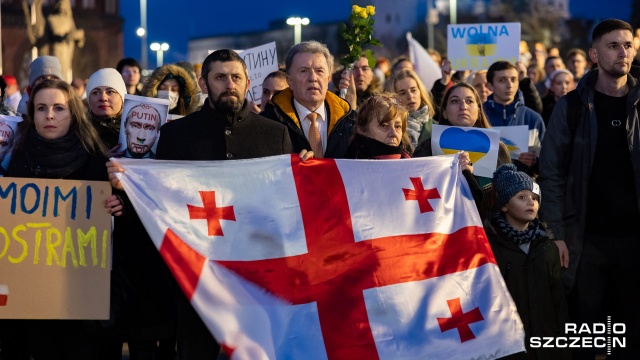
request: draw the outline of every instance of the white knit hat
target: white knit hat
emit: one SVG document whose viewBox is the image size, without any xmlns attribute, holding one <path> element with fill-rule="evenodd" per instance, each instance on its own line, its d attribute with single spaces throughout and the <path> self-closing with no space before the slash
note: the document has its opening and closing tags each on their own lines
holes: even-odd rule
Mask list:
<svg viewBox="0 0 640 360">
<path fill-rule="evenodd" d="M 121 74 L 115 69 L 111 68 L 104 68 L 99 70 L 92 74 L 88 81 L 86 88 L 86 93 L 88 98 L 93 89 L 100 86 L 105 86 L 110 87 L 116 90 L 120 95 L 123 101 L 125 96 L 127 93 L 127 89 Z"/>
</svg>

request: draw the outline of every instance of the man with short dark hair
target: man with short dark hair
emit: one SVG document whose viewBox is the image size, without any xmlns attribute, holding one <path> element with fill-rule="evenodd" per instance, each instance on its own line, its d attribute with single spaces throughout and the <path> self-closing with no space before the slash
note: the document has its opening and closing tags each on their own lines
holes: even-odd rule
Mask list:
<svg viewBox="0 0 640 360">
<path fill-rule="evenodd" d="M 542 191 L 541 216 L 555 236 L 565 270 L 563 275 L 569 295 L 569 306 L 572 320 L 580 329 L 582 324 L 592 329 L 594 324 L 611 322 L 625 324 L 626 348 L 613 347 L 611 355 L 621 359 L 637 359 L 640 334 L 640 312 L 635 294 L 640 290 L 640 280 L 636 264 L 640 246 L 640 237 L 636 226 L 640 221 L 640 122 L 637 106 L 640 96 L 637 80 L 629 73 L 636 51 L 633 45 L 633 30 L 629 24 L 617 19 L 608 19 L 601 22 L 594 28 L 589 56 L 597 68 L 585 74 L 574 91 L 559 99 L 552 114 L 542 146 L 539 181 Z M 594 358 L 593 348 L 575 349 L 574 359 Z"/>
<path fill-rule="evenodd" d="M 550 79 L 551 74 L 557 70 L 565 68 L 565 64 L 561 58 L 557 56 L 550 56 L 546 58 L 544 63 L 545 79 L 535 85 L 541 98 L 545 96 L 548 89 L 548 79 Z"/>
<path fill-rule="evenodd" d="M 347 94 L 345 98 L 350 104 L 354 110 L 359 108 L 367 99 L 373 95 L 379 94 L 382 90 L 382 85 L 379 80 L 374 74 L 373 70 L 369 65 L 368 57 L 362 56 L 358 61 L 354 62 L 351 77 L 347 77 L 346 70 L 343 71 L 339 87 L 341 89 L 347 89 Z"/>
<path fill-rule="evenodd" d="M 492 91 L 484 105 L 484 109 L 491 126 L 511 126 L 524 125 L 528 126 L 529 131 L 537 135 L 537 140 L 534 136 L 528 145 L 532 146 L 539 145 L 545 134 L 546 127 L 540 114 L 533 110 L 525 106 L 523 93 L 519 88 L 519 72 L 517 66 L 506 61 L 497 61 L 490 66 L 487 72 L 487 87 Z M 519 170 L 524 172 L 531 176 L 537 175 L 537 162 L 536 153 L 525 151 L 520 154 L 518 159 L 514 161 Z"/>
<path fill-rule="evenodd" d="M 132 58 L 124 58 L 119 61 L 117 65 L 116 69 L 122 76 L 124 81 L 127 88 L 127 93 L 133 95 L 141 95 L 140 89 L 137 88 L 141 80 L 141 68 L 139 62 Z"/>
<path fill-rule="evenodd" d="M 587 66 L 588 68 L 587 56 L 585 52 L 581 49 L 577 48 L 573 48 L 568 51 L 566 59 L 567 69 L 573 74 L 575 83 L 577 84 L 584 74 L 588 71 Z"/>
<path fill-rule="evenodd" d="M 200 88 L 208 97 L 201 109 L 180 119 L 164 124 L 161 129 L 162 135 L 158 141 L 156 158 L 166 160 L 226 160 L 255 158 L 292 153 L 293 151 L 288 132 L 285 126 L 253 113 L 249 110 L 249 103 L 245 98 L 250 82 L 245 62 L 238 54 L 231 50 L 224 49 L 213 52 L 203 61 L 202 74 L 198 81 Z M 213 359 L 217 356 L 219 347 L 214 339 L 187 299 L 181 294 L 179 298 L 178 333 L 178 353 L 180 359 Z"/>
<path fill-rule="evenodd" d="M 274 96 L 261 114 L 268 118 L 275 120 L 283 124 L 288 128 L 292 143 L 295 151 L 312 150 L 315 157 L 332 157 L 339 158 L 344 156 L 347 150 L 350 138 L 353 133 L 357 114 L 351 108 L 351 104 L 327 90 L 333 67 L 333 57 L 325 45 L 315 41 L 306 41 L 293 46 L 287 54 L 285 62 L 286 66 L 288 88 L 281 91 Z"/>
</svg>

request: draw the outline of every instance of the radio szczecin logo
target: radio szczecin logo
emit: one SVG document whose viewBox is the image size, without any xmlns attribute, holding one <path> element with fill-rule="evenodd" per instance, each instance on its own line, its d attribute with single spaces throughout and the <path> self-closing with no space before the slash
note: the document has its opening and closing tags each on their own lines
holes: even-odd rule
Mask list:
<svg viewBox="0 0 640 360">
<path fill-rule="evenodd" d="M 626 325 L 623 323 L 611 323 L 611 316 L 607 316 L 607 324 L 599 323 L 595 323 L 590 326 L 587 324 L 581 324 L 565 323 L 565 336 L 551 337 L 530 337 L 530 343 L 531 348 L 598 348 L 607 350 L 607 355 L 611 355 L 612 348 L 626 348 Z"/>
</svg>

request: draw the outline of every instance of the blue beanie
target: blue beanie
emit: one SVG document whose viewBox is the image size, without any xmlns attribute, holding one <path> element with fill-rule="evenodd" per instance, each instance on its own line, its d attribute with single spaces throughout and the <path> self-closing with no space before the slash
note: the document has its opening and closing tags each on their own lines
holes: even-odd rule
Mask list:
<svg viewBox="0 0 640 360">
<path fill-rule="evenodd" d="M 500 207 L 504 206 L 514 195 L 523 190 L 529 190 L 540 197 L 541 195 L 540 188 L 538 184 L 534 182 L 532 178 L 525 173 L 518 171 L 515 165 L 511 164 L 505 164 L 501 166 L 494 172 L 492 182 L 497 195 L 497 205 Z"/>
</svg>

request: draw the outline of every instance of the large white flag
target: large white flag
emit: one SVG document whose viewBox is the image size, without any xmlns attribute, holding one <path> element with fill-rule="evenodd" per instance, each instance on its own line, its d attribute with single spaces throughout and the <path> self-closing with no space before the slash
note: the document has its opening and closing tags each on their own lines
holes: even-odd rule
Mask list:
<svg viewBox="0 0 640 360">
<path fill-rule="evenodd" d="M 514 304 L 501 277 L 468 187 L 452 156 L 386 161 L 312 159 L 302 164 L 296 154 L 259 159 L 209 162 L 118 159 L 125 172 L 119 176 L 143 223 L 188 298 L 216 339 L 237 359 L 418 359 L 495 358 L 524 350 L 524 332 Z"/>
<path fill-rule="evenodd" d="M 435 62 L 431 56 L 417 40 L 413 39 L 411 33 L 407 32 L 406 36 L 408 44 L 409 53 L 410 59 L 414 66 L 416 72 L 426 88 L 431 90 L 436 80 L 440 79 L 442 77 L 440 65 Z"/>
</svg>

